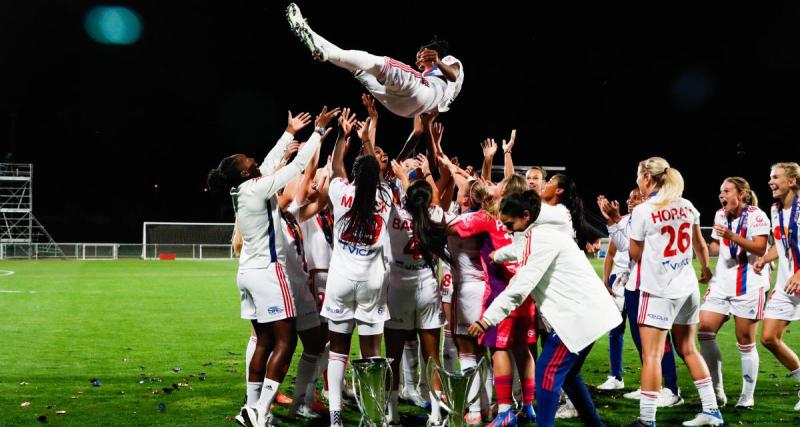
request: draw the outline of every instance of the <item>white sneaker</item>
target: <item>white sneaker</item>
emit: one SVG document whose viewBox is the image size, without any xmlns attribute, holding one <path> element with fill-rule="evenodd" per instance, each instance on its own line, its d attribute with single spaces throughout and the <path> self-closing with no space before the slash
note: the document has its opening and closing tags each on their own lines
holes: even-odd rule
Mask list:
<svg viewBox="0 0 800 427">
<path fill-rule="evenodd" d="M 800 411 L 800 401 L 799 401 L 795 404 L 794 409 L 796 411 Z M 798 397 L 800 397 L 800 390 L 798 393 Z"/>
<path fill-rule="evenodd" d="M 310 51 L 315 58 L 323 62 L 327 60 L 327 55 L 321 47 L 316 42 L 312 34 L 312 32 L 307 22 L 303 17 L 298 6 L 294 3 L 290 3 L 287 7 L 286 14 L 291 30 Z"/>
<path fill-rule="evenodd" d="M 555 418 L 560 419 L 565 419 L 574 418 L 578 417 L 578 413 L 576 409 L 571 405 L 567 404 L 563 404 L 559 406 L 555 415 Z"/>
<path fill-rule="evenodd" d="M 741 395 L 735 406 L 736 408 L 743 409 L 752 409 L 754 406 L 754 398 L 751 394 L 750 396 Z M 798 405 L 800 405 L 800 402 L 798 402 Z"/>
<path fill-rule="evenodd" d="M 299 416 L 308 419 L 315 419 L 320 417 L 320 415 L 312 410 L 311 408 L 304 403 L 294 403 L 300 401 L 300 399 L 295 399 L 291 405 L 288 410 L 288 415 L 292 417 Z"/>
<path fill-rule="evenodd" d="M 598 390 L 616 390 L 625 388 L 624 381 L 618 379 L 614 376 L 608 376 L 606 381 L 602 384 L 597 387 Z"/>
<path fill-rule="evenodd" d="M 630 392 L 624 394 L 623 397 L 627 399 L 636 400 L 640 400 L 641 398 L 641 388 L 638 388 L 637 390 Z"/>
<path fill-rule="evenodd" d="M 656 403 L 657 407 L 669 407 L 678 406 L 684 403 L 684 399 L 679 394 L 675 394 L 668 388 L 665 387 L 660 390 L 659 396 Z"/>
<path fill-rule="evenodd" d="M 423 398 L 420 392 L 415 388 L 403 387 L 399 394 L 400 399 L 412 402 L 415 405 L 424 409 L 430 402 Z"/>
<path fill-rule="evenodd" d="M 727 397 L 725 394 L 724 389 L 720 388 L 721 389 L 715 389 L 715 394 L 719 408 L 726 406 L 727 402 Z"/>
<path fill-rule="evenodd" d="M 720 412 L 718 410 L 710 413 L 708 412 L 702 412 L 697 414 L 694 419 L 682 423 L 685 426 L 718 426 L 723 424 L 723 420 Z"/>
<path fill-rule="evenodd" d="M 241 409 L 240 414 L 236 415 L 234 418 L 238 425 L 245 427 L 255 427 L 257 422 L 257 414 L 255 409 L 245 405 Z"/>
</svg>

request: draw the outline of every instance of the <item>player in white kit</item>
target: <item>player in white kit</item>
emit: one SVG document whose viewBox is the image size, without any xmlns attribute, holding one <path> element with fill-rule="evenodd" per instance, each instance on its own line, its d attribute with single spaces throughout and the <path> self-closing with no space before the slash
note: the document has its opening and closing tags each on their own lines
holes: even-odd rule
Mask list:
<svg viewBox="0 0 800 427">
<path fill-rule="evenodd" d="M 464 77 L 463 67 L 460 61 L 447 53 L 448 48 L 446 42 L 436 40 L 421 48 L 416 57 L 416 64 L 420 72 L 405 64 L 388 57 L 378 56 L 360 50 L 345 50 L 338 47 L 311 30 L 296 4 L 291 3 L 287 8 L 287 15 L 292 31 L 310 50 L 316 59 L 332 63 L 351 72 L 387 109 L 400 116 L 410 118 L 432 111 L 446 112 L 453 101 L 460 92 Z"/>
<path fill-rule="evenodd" d="M 641 290 L 638 318 L 643 364 L 641 378 L 640 415 L 632 426 L 655 426 L 656 407 L 661 385 L 661 363 L 664 353 L 666 334 L 671 330 L 677 347 L 693 379 L 702 403 L 702 411 L 693 419 L 682 424 L 687 426 L 720 425 L 724 422 L 719 411 L 707 365 L 695 346 L 695 326 L 698 322 L 700 301 L 698 281 L 692 263 L 694 248 L 702 269 L 702 282 L 708 281 L 712 275 L 708 265 L 708 250 L 699 227 L 699 213 L 689 201 L 681 197 L 684 186 L 681 174 L 660 157 L 652 157 L 639 163 L 636 180 L 642 194 L 648 194 L 649 198 L 634 209 L 631 215 L 630 242 L 629 250 L 632 259 L 638 263 L 632 272 Z"/>
<path fill-rule="evenodd" d="M 444 210 L 437 206 L 431 206 L 433 193 L 431 185 L 423 180 L 418 180 L 407 188 L 404 207 L 393 206 L 387 226 L 390 247 L 387 301 L 391 318 L 386 323 L 385 342 L 387 357 L 393 359 L 393 369 L 397 372 L 407 331 L 419 331 L 423 359 L 427 362 L 432 358 L 437 365 L 441 364 L 439 356 L 440 331 L 445 322 L 438 282 L 433 270 L 439 258 L 449 262 L 450 257 L 446 249 L 447 229 Z M 390 425 L 401 425 L 398 410 L 399 378 L 395 375 L 391 388 L 389 408 Z M 443 421 L 439 408 L 438 397 L 431 395 L 432 412 L 427 425 L 442 425 Z M 435 377 L 432 392 L 441 395 L 441 385 Z M 406 186 L 408 180 L 402 177 Z"/>
<path fill-rule="evenodd" d="M 384 236 L 392 202 L 390 189 L 380 181 L 380 168 L 371 140 L 362 140 L 365 154 L 359 156 L 353 164 L 353 183 L 348 182 L 343 160 L 345 152 L 346 139 L 355 122 L 355 117 L 349 115 L 349 109 L 345 109 L 339 121 L 341 130 L 333 155 L 333 178 L 329 186 L 329 197 L 334 216 L 334 244 L 324 303 L 321 312 L 328 320 L 330 343 L 328 370 L 331 426 L 341 426 L 341 386 L 350 348 L 351 336 L 357 323 L 362 357 L 380 356 L 380 343 L 384 323 L 389 317 L 383 280 L 384 272 L 383 252 Z"/>
<path fill-rule="evenodd" d="M 315 121 L 315 131 L 293 161 L 273 174 L 269 175 L 293 139 L 295 133 L 310 122 L 307 113 L 294 117 L 289 112 L 289 124 L 276 145 L 268 154 L 259 169 L 254 159 L 238 154 L 227 157 L 209 175 L 209 186 L 214 191 L 230 189 L 236 213 L 236 221 L 243 238 L 237 281 L 241 296 L 241 314 L 243 319 L 250 320 L 258 338 L 248 369 L 247 401 L 236 420 L 243 424 L 271 425 L 270 406 L 285 375 L 284 367 L 288 365 L 296 344 L 295 306 L 285 272 L 287 243 L 283 234 L 275 228 L 280 226 L 280 213 L 276 193 L 303 170 L 329 131 L 325 127 L 338 113 L 338 109 L 328 111 L 325 107 Z"/>
<path fill-rule="evenodd" d="M 709 367 L 718 402 L 722 407 L 727 400 L 723 387 L 721 354 L 715 336 L 730 314 L 734 316 L 737 345 L 741 357 L 742 377 L 742 391 L 736 407 L 751 408 L 754 404 L 753 396 L 759 369 L 759 358 L 755 342 L 758 322 L 762 319 L 766 290 L 770 287 L 767 276 L 756 273 L 753 267 L 758 258 L 766 253 L 770 225 L 768 215 L 758 208 L 758 200 L 747 181 L 740 177 L 729 177 L 723 181 L 719 197 L 722 207 L 715 216 L 710 250 L 719 252 L 715 275 L 711 280 L 701 309 L 698 337 L 703 357 Z"/>
<path fill-rule="evenodd" d="M 776 244 L 769 249 L 766 255 L 757 261 L 754 270 L 760 273 L 766 264 L 778 258 L 778 264 L 776 285 L 765 307 L 761 341 L 790 372 L 789 376 L 800 382 L 800 362 L 797 355 L 783 340 L 783 336 L 792 321 L 800 319 L 800 244 L 799 240 L 800 224 L 800 202 L 798 201 L 800 173 L 800 165 L 793 162 L 785 162 L 773 165 L 771 170 L 769 184 L 773 197 L 776 201 L 771 210 L 772 228 Z M 793 409 L 800 411 L 800 400 Z"/>
</svg>

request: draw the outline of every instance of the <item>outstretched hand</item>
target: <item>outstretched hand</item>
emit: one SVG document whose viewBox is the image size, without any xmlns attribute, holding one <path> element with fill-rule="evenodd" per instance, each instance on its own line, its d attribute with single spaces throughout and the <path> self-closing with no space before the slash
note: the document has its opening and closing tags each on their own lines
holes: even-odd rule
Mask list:
<svg viewBox="0 0 800 427">
<path fill-rule="evenodd" d="M 357 121 L 355 113 L 350 114 L 350 108 L 345 107 L 342 111 L 342 113 L 338 120 L 339 125 L 342 131 L 342 135 L 346 136 L 349 135 Z"/>
<path fill-rule="evenodd" d="M 287 126 L 286 131 L 293 135 L 300 130 L 310 123 L 311 119 L 311 115 L 306 112 L 301 113 L 296 116 L 293 116 L 291 111 L 288 111 L 288 122 Z"/>
<path fill-rule="evenodd" d="M 484 157 L 484 158 L 493 157 L 495 154 L 497 149 L 497 145 L 493 138 L 486 138 L 481 145 Z"/>
<path fill-rule="evenodd" d="M 508 142 L 507 143 L 505 139 L 502 140 L 502 147 L 504 154 L 510 153 L 512 149 L 515 142 L 516 136 L 516 129 L 515 129 L 511 131 L 511 135 Z"/>
<path fill-rule="evenodd" d="M 320 113 L 316 118 L 315 123 L 315 128 L 326 128 L 332 119 L 336 117 L 340 113 L 341 109 L 337 107 L 329 111 L 325 105 Z"/>
</svg>

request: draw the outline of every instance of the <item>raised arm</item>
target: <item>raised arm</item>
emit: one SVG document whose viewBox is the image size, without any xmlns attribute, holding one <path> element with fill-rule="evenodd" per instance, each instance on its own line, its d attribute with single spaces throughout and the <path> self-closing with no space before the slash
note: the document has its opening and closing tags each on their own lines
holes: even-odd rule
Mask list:
<svg viewBox="0 0 800 427">
<path fill-rule="evenodd" d="M 439 199 L 439 191 L 437 187 L 436 182 L 433 178 L 430 169 L 430 165 L 428 160 L 426 156 L 422 154 L 418 154 L 416 158 L 423 173 L 423 179 L 431 185 L 432 189 L 432 200 L 435 204 Z"/>
<path fill-rule="evenodd" d="M 367 118 L 365 122 L 358 122 L 356 125 L 358 131 L 357 135 L 361 141 L 362 145 L 362 153 L 366 155 L 366 154 L 376 156 L 375 149 L 375 141 L 371 139 L 370 132 L 371 134 L 371 118 Z"/>
<path fill-rule="evenodd" d="M 307 201 L 310 187 L 314 181 L 318 165 L 321 145 L 320 147 L 318 147 L 304 171 L 297 190 L 294 195 L 294 201 L 300 205 Z"/>
<path fill-rule="evenodd" d="M 482 169 L 481 172 L 481 177 L 486 180 L 491 182 L 491 174 L 493 159 L 497 149 L 497 145 L 493 138 L 488 138 L 481 144 L 484 158 Z"/>
<path fill-rule="evenodd" d="M 289 145 L 293 142 L 296 133 L 311 122 L 311 114 L 304 112 L 296 116 L 292 115 L 291 111 L 288 111 L 288 121 L 286 129 L 273 148 L 268 153 L 261 165 L 262 170 L 262 174 L 271 174 L 279 164 L 281 159 Z"/>
<path fill-rule="evenodd" d="M 354 113 L 351 115 L 349 108 L 344 108 L 339 119 L 339 135 L 333 151 L 332 160 L 332 178 L 342 178 L 347 179 L 347 175 L 344 164 L 344 157 L 350 146 L 350 141 L 348 136 L 356 122 L 356 118 Z"/>
<path fill-rule="evenodd" d="M 423 126 L 421 116 L 415 116 L 413 121 L 414 125 L 412 132 L 407 139 L 396 159 L 401 162 L 409 157 L 416 147 L 418 143 L 423 136 L 425 131 Z"/>
<path fill-rule="evenodd" d="M 511 135 L 507 143 L 505 139 L 502 140 L 502 147 L 504 154 L 504 178 L 511 176 L 515 173 L 513 164 L 512 155 L 512 149 L 514 145 L 516 137 L 516 129 L 511 131 Z"/>
<path fill-rule="evenodd" d="M 374 145 L 376 140 L 376 134 L 378 122 L 378 114 L 377 110 L 375 106 L 375 102 L 374 98 L 366 94 L 362 94 L 362 103 L 367 111 L 368 116 L 371 121 L 369 129 L 369 139 Z"/>
</svg>

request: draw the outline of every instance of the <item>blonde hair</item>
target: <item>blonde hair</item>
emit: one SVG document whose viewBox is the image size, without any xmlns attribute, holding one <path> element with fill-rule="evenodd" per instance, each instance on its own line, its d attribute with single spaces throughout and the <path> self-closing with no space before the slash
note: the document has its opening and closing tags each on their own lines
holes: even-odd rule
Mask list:
<svg viewBox="0 0 800 427">
<path fill-rule="evenodd" d="M 497 216 L 498 212 L 497 204 L 494 201 L 494 199 L 484 184 L 478 181 L 474 181 L 471 186 L 469 191 L 470 201 L 470 209 L 474 211 L 483 210 L 492 216 Z"/>
<path fill-rule="evenodd" d="M 758 206 L 758 199 L 756 195 L 752 189 L 748 181 L 741 177 L 736 176 L 724 178 L 724 182 L 732 183 L 732 185 L 736 188 L 738 192 L 744 194 L 744 202 L 752 206 Z"/>
<path fill-rule="evenodd" d="M 233 251 L 236 256 L 240 256 L 243 245 L 243 236 L 237 224 L 235 224 L 233 233 L 232 238 L 232 243 Z"/>
<path fill-rule="evenodd" d="M 501 185 L 504 190 L 504 197 L 514 193 L 521 193 L 528 190 L 527 183 L 525 178 L 517 174 L 512 174 L 505 178 L 501 181 Z"/>
<path fill-rule="evenodd" d="M 796 193 L 798 193 L 798 184 L 800 180 L 800 165 L 795 162 L 779 162 L 771 166 L 772 169 L 779 168 L 783 169 L 787 179 L 795 179 L 795 185 L 790 188 Z"/>
<path fill-rule="evenodd" d="M 684 181 L 681 174 L 677 169 L 670 167 L 669 163 L 664 159 L 660 157 L 652 157 L 639 162 L 637 174 L 642 177 L 645 173 L 649 175 L 652 181 L 655 183 L 658 193 L 654 201 L 654 205 L 661 209 L 671 202 L 681 197 L 684 189 Z"/>
</svg>

